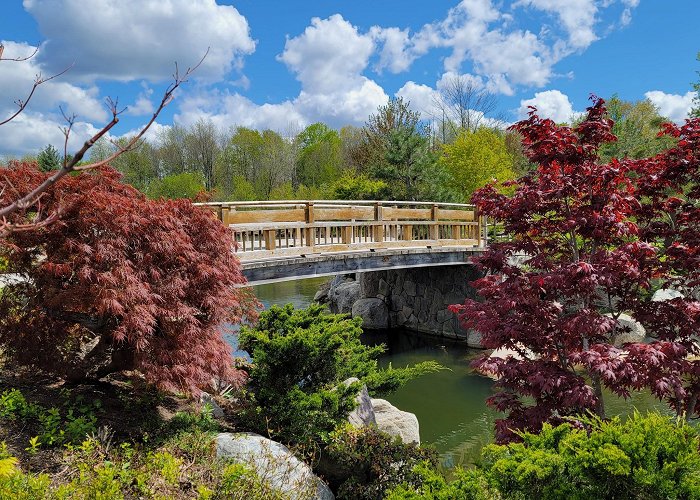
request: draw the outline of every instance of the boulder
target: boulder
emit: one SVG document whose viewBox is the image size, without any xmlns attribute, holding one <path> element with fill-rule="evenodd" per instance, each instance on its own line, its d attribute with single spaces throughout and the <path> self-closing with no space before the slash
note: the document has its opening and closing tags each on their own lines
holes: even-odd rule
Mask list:
<svg viewBox="0 0 700 500">
<path fill-rule="evenodd" d="M 387 305 L 383 300 L 376 298 L 366 298 L 355 301 L 352 307 L 352 317 L 361 317 L 363 321 L 363 327 L 367 329 L 386 329 L 389 325 L 389 311 Z"/>
<path fill-rule="evenodd" d="M 327 282 L 320 286 L 318 290 L 313 297 L 313 301 L 318 303 L 323 304 L 327 303 L 329 298 L 330 282 Z"/>
<path fill-rule="evenodd" d="M 684 295 L 680 292 L 676 290 L 670 289 L 658 289 L 652 297 L 652 301 L 656 302 L 660 302 L 667 301 L 677 298 L 684 298 Z"/>
<path fill-rule="evenodd" d="M 334 496 L 329 487 L 314 474 L 309 466 L 296 458 L 290 450 L 281 444 L 254 433 L 221 433 L 216 438 L 216 453 L 218 458 L 228 459 L 250 465 L 269 487 L 279 492 L 287 498 L 298 500 L 311 498 L 321 500 L 333 500 Z"/>
<path fill-rule="evenodd" d="M 358 405 L 348 416 L 348 420 L 350 424 L 357 428 L 363 427 L 376 424 L 376 420 L 371 398 L 370 397 L 366 385 L 363 385 L 355 399 Z M 343 382 L 346 386 L 359 381 L 356 377 L 351 377 Z"/>
<path fill-rule="evenodd" d="M 419 423 L 415 414 L 400 410 L 392 405 L 388 401 L 381 399 L 373 399 L 371 400 L 378 429 L 391 435 L 400 437 L 404 443 L 411 443 L 420 444 Z"/>
<path fill-rule="evenodd" d="M 200 401 L 203 405 L 207 405 L 211 407 L 212 416 L 217 419 L 221 419 L 225 417 L 224 412 L 222 408 L 218 405 L 214 399 L 210 394 L 206 392 L 202 392 L 200 396 Z"/>
<path fill-rule="evenodd" d="M 332 312 L 337 313 L 351 313 L 353 305 L 360 297 L 360 284 L 353 280 L 351 281 L 346 281 L 334 287 L 332 285 L 329 292 L 329 305 Z"/>
<path fill-rule="evenodd" d="M 611 333 L 611 342 L 614 346 L 619 347 L 626 343 L 634 343 L 643 342 L 646 337 L 646 331 L 642 325 L 629 315 L 623 313 L 617 319 L 618 328 L 622 330 L 613 335 Z M 610 317 L 612 316 L 609 312 L 606 316 Z"/>
</svg>

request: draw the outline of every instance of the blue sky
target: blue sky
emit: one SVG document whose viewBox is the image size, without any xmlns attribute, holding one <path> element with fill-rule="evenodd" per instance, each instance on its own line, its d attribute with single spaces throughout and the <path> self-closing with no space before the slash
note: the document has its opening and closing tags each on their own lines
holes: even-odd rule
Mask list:
<svg viewBox="0 0 700 500">
<path fill-rule="evenodd" d="M 49 75 L 73 64 L 69 72 L 39 88 L 26 113 L 1 129 L 0 157 L 36 152 L 48 143 L 61 144 L 59 105 L 78 116 L 71 145 L 74 149 L 109 118 L 102 103 L 106 96 L 116 97 L 128 108 L 113 135 L 126 135 L 145 122 L 169 80 L 175 60 L 183 67 L 193 63 L 211 46 L 211 52 L 195 76 L 178 94 L 151 132 L 152 139 L 173 123 L 189 125 L 201 119 L 210 119 L 223 131 L 239 125 L 288 133 L 320 120 L 337 127 L 347 124 L 362 125 L 370 113 L 390 97 L 403 96 L 427 117 L 432 113 L 435 93 L 457 74 L 497 95 L 499 115 L 509 122 L 521 118 L 529 104 L 536 105 L 543 114 L 563 122 L 586 107 L 590 92 L 606 97 L 615 93 L 627 100 L 651 99 L 663 114 L 676 121 L 683 121 L 692 102 L 691 82 L 696 81 L 700 63 L 695 59 L 700 47 L 700 3 L 696 0 L 487 0 L 376 1 L 290 0 L 4 0 L 0 20 L 0 39 L 5 46 L 5 58 L 29 54 L 37 44 L 40 52 L 27 62 L 0 61 L 0 117 L 12 112 L 13 102 L 27 92 L 36 73 Z"/>
</svg>

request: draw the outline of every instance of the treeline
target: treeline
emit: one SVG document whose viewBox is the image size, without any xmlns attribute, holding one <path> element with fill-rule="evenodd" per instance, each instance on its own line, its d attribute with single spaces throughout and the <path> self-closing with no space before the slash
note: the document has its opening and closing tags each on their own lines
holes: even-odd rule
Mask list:
<svg viewBox="0 0 700 500">
<path fill-rule="evenodd" d="M 153 198 L 184 198 L 223 201 L 289 199 L 381 199 L 468 202 L 473 191 L 494 179 L 502 181 L 518 177 L 532 167 L 522 152 L 520 138 L 516 132 L 504 130 L 500 121 L 486 119 L 483 111 L 471 109 L 474 99 L 454 99 L 443 106 L 439 117 L 424 117 L 409 108 L 409 104 L 399 97 L 378 108 L 363 127 L 345 126 L 338 131 L 322 123 L 315 123 L 302 130 L 283 134 L 270 130 L 259 131 L 240 126 L 224 134 L 209 120 L 201 120 L 188 127 L 176 125 L 167 129 L 155 141 L 144 141 L 136 149 L 126 152 L 111 164 L 124 175 L 125 181 Z M 647 157 L 668 147 L 670 138 L 656 138 L 660 126 L 665 120 L 650 101 L 626 102 L 614 96 L 608 101 L 609 115 L 615 122 L 614 132 L 619 140 L 604 146 L 600 152 L 601 160 L 608 161 L 613 157 Z M 54 147 L 49 144 L 36 158 L 43 170 L 56 169 L 62 160 Z M 98 142 L 91 151 L 91 161 L 104 159 L 129 139 L 121 138 L 115 145 L 107 141 Z"/>
</svg>

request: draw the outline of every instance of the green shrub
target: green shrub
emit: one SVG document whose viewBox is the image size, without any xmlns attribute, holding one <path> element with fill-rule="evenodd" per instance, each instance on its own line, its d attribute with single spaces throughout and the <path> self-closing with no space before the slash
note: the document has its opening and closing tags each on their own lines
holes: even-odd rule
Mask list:
<svg viewBox="0 0 700 500">
<path fill-rule="evenodd" d="M 414 444 L 405 444 L 397 437 L 392 437 L 374 427 L 355 428 L 348 424 L 339 428 L 330 434 L 328 444 L 318 465 L 318 469 L 337 486 L 337 498 L 352 500 L 371 500 L 384 497 L 386 491 L 403 483 L 415 487 L 421 484 L 422 476 L 413 468 L 423 463 L 428 467 L 436 467 L 438 460 L 437 452 L 433 448 L 420 447 Z"/>
<path fill-rule="evenodd" d="M 205 191 L 204 180 L 202 175 L 199 173 L 186 172 L 184 173 L 167 176 L 162 179 L 153 180 L 148 186 L 146 191 L 149 198 L 156 199 L 162 198 L 173 199 L 187 198 L 193 201 L 199 193 Z"/>
<path fill-rule="evenodd" d="M 390 190 L 386 182 L 370 178 L 363 174 L 346 173 L 331 186 L 331 199 L 352 200 L 380 200 L 388 198 Z"/>
<path fill-rule="evenodd" d="M 539 434 L 521 433 L 522 442 L 503 445 L 488 445 L 482 451 L 482 462 L 477 469 L 458 473 L 456 481 L 448 482 L 424 469 L 413 469 L 423 475 L 423 484 L 418 488 L 405 484 L 393 490 L 387 497 L 392 500 L 425 498 L 429 499 L 472 498 L 546 499 L 700 499 L 700 439 L 698 430 L 684 421 L 673 419 L 653 412 L 645 416 L 636 414 L 623 422 L 618 416 L 606 422 L 593 417 L 584 419 L 584 429 L 567 423 L 554 427 L 546 423 Z"/>
<path fill-rule="evenodd" d="M 454 474 L 455 479 L 449 482 L 429 463 L 422 463 L 413 468 L 418 486 L 405 483 L 388 492 L 385 500 L 496 500 L 502 498 L 498 492 L 489 486 L 487 480 L 481 472 L 476 470 L 467 470 L 457 469 Z"/>
<path fill-rule="evenodd" d="M 383 352 L 383 347 L 367 347 L 360 342 L 361 321 L 341 315 L 328 314 L 322 306 L 313 305 L 306 309 L 296 309 L 290 304 L 284 307 L 274 306 L 261 314 L 257 325 L 253 328 L 243 327 L 240 336 L 240 348 L 250 352 L 253 365 L 249 367 L 248 404 L 241 414 L 248 425 L 265 435 L 269 434 L 288 443 L 305 445 L 322 443 L 327 434 L 343 421 L 356 405 L 354 399 L 361 386 L 357 383 L 347 386 L 341 383 L 351 377 L 356 377 L 368 385 L 370 392 L 387 392 L 414 376 L 441 369 L 435 362 L 425 362 L 408 369 L 379 370 L 376 358 Z"/>
<path fill-rule="evenodd" d="M 490 444 L 482 451 L 483 465 L 489 477 L 505 496 L 516 498 L 530 498 L 535 495 L 541 498 L 662 498 L 667 499 L 700 498 L 700 460 L 698 431 L 684 422 L 653 413 L 645 416 L 636 414 L 623 422 L 618 416 L 609 421 L 588 419 L 586 429 L 578 429 L 567 423 L 556 427 L 546 425 L 539 434 L 522 434 L 523 442 L 500 446 Z"/>
</svg>

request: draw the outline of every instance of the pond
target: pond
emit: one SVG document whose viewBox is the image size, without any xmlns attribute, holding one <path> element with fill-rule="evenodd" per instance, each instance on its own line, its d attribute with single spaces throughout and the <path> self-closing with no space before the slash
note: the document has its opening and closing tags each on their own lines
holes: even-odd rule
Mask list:
<svg viewBox="0 0 700 500">
<path fill-rule="evenodd" d="M 387 346 L 387 350 L 380 360 L 380 364 L 400 367 L 434 359 L 448 369 L 427 375 L 410 382 L 393 394 L 386 396 L 387 400 L 402 410 L 415 413 L 419 421 L 422 444 L 432 444 L 437 448 L 444 466 L 467 465 L 478 459 L 480 448 L 493 440 L 493 426 L 498 413 L 486 406 L 485 399 L 492 394 L 493 383 L 490 379 L 476 374 L 469 369 L 469 360 L 483 351 L 467 348 L 464 344 L 441 338 L 395 329 L 363 335 L 363 341 L 372 345 L 382 343 Z M 309 305 L 320 285 L 330 278 L 313 278 L 255 286 L 254 291 L 265 307 L 275 304 L 282 305 L 290 302 L 296 307 L 302 308 Z M 610 394 L 605 395 L 607 413 L 611 415 L 629 413 L 634 407 L 643 412 L 651 408 L 666 409 L 648 393 L 636 393 L 626 402 Z"/>
</svg>

